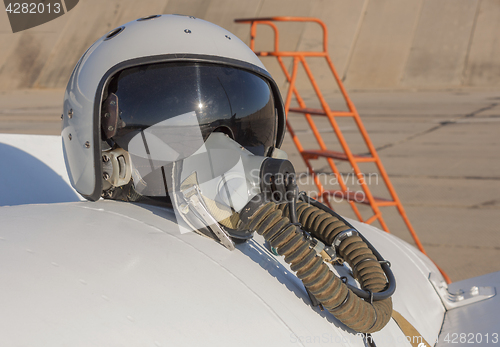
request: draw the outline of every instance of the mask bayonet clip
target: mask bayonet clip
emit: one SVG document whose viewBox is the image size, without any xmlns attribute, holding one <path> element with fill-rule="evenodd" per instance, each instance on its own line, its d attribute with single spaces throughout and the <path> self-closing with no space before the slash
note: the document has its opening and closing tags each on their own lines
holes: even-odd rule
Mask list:
<svg viewBox="0 0 500 347">
<path fill-rule="evenodd" d="M 220 225 L 213 216 L 209 213 L 207 208 L 204 203 L 203 198 L 199 190 L 197 185 L 193 185 L 193 186 L 183 191 L 182 192 L 191 210 L 195 210 L 194 211 L 198 217 L 203 223 L 206 226 L 216 235 L 219 240 L 221 244 L 231 251 L 235 249 L 234 243 L 226 232 L 222 229 Z"/>
</svg>

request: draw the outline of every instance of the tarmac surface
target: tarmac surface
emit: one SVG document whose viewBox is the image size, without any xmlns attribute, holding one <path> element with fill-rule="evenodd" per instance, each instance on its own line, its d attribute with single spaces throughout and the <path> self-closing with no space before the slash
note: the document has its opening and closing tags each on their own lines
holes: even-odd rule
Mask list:
<svg viewBox="0 0 500 347">
<path fill-rule="evenodd" d="M 411 222 L 430 257 L 456 281 L 500 270 L 500 91 L 464 90 L 460 91 L 396 92 L 350 92 L 364 124 Z M 12 133 L 60 135 L 63 90 L 23 90 L 0 93 L 0 133 Z M 306 172 L 305 166 L 288 134 L 283 147 L 302 176 L 301 189 L 312 192 L 315 188 Z M 366 153 L 366 147 L 353 122 L 348 119 L 339 119 L 339 124 L 353 153 Z M 310 149 L 318 149 L 316 141 L 302 115 L 291 114 L 289 119 L 304 147 Z M 382 212 L 391 232 L 409 242 L 413 242 L 395 207 L 384 207 Z M 315 120 L 326 143 L 331 150 L 341 151 L 327 120 L 318 116 Z M 378 196 L 387 197 L 387 191 L 375 167 L 366 164 L 362 168 L 372 179 L 370 188 Z M 337 167 L 354 192 L 360 190 L 352 176 L 351 168 L 347 162 L 337 162 Z M 321 178 L 333 188 L 336 184 L 325 161 L 317 160 L 314 167 L 325 175 Z M 346 202 L 333 202 L 333 207 L 345 217 L 355 218 L 351 208 Z M 338 94 L 328 99 L 332 108 L 343 108 Z M 359 205 L 365 219 L 370 217 L 370 207 Z M 319 106 L 311 101 L 309 107 Z"/>
</svg>

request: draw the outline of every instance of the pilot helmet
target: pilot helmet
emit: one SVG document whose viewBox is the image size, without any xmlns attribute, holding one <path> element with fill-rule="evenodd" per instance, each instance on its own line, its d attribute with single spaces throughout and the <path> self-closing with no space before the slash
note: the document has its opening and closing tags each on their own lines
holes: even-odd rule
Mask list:
<svg viewBox="0 0 500 347">
<path fill-rule="evenodd" d="M 166 168 L 169 164 L 197 154 L 211 135 L 224 136 L 250 155 L 268 157 L 282 144 L 285 130 L 285 116 L 284 107 L 277 85 L 255 54 L 237 37 L 221 27 L 194 17 L 178 15 L 157 15 L 139 19 L 120 26 L 97 40 L 81 57 L 71 75 L 65 92 L 62 134 L 63 152 L 71 184 L 86 199 L 94 201 L 102 197 L 131 201 L 167 195 Z"/>
</svg>

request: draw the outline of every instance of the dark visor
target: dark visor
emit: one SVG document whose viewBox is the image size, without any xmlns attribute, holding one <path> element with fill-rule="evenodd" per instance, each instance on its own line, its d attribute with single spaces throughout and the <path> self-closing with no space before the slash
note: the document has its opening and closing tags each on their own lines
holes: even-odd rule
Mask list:
<svg viewBox="0 0 500 347">
<path fill-rule="evenodd" d="M 214 131 L 223 131 L 255 155 L 268 155 L 270 147 L 275 146 L 277 122 L 273 96 L 269 83 L 257 75 L 241 69 L 213 64 L 189 62 L 191 63 L 161 63 L 130 68 L 122 71 L 113 78 L 108 87 L 108 96 L 112 93 L 117 95 L 119 120 L 117 132 L 112 138 L 119 146 L 127 150 L 129 143 L 136 135 L 149 128 L 155 129 L 155 136 L 161 140 L 166 142 L 179 153 L 187 151 L 181 149 L 191 147 L 195 150 L 200 147 L 191 141 L 189 134 L 183 134 L 182 125 L 174 121 L 172 127 L 158 127 L 158 124 L 169 124 L 168 120 L 184 115 L 195 115 L 204 141 Z M 188 150 L 183 156 L 193 154 Z"/>
</svg>

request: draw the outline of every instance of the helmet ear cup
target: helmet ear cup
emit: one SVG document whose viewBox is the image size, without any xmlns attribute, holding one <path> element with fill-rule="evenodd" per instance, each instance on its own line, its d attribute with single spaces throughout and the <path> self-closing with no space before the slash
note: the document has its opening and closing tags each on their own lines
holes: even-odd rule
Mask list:
<svg viewBox="0 0 500 347">
<path fill-rule="evenodd" d="M 127 184 L 131 181 L 132 171 L 131 158 L 128 152 L 121 148 L 117 148 L 111 150 L 103 151 L 102 162 L 103 160 L 103 186 L 104 190 L 114 187 L 119 187 Z"/>
</svg>

